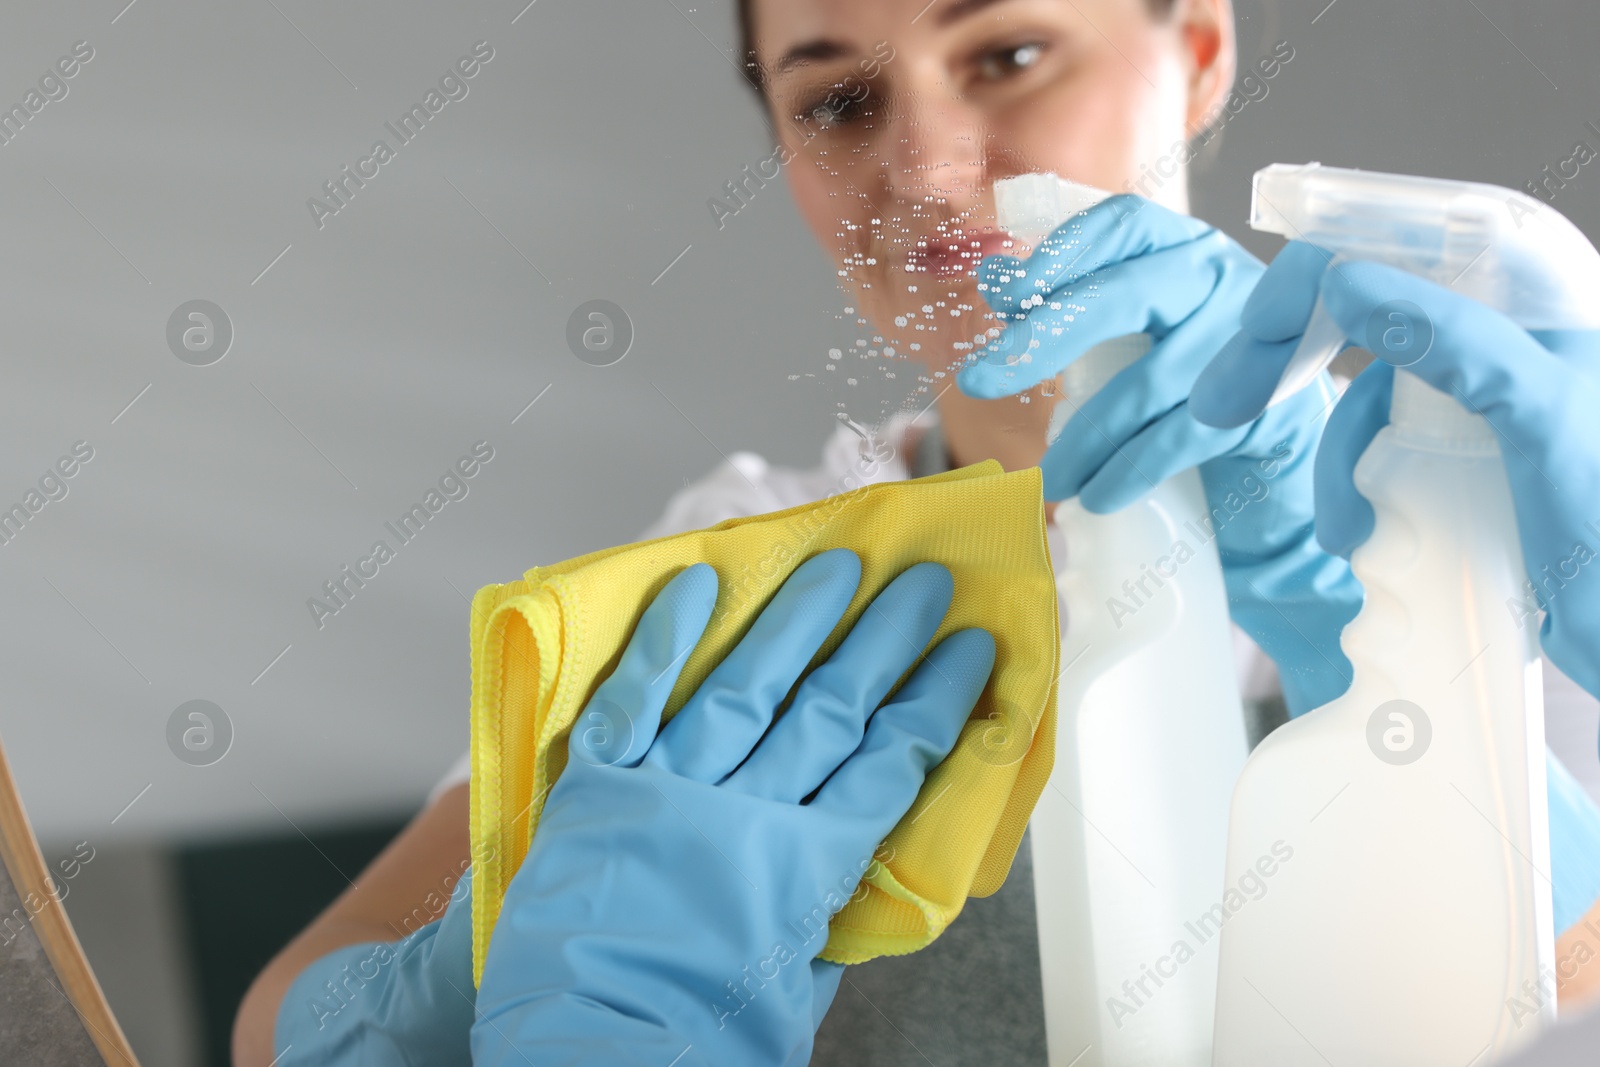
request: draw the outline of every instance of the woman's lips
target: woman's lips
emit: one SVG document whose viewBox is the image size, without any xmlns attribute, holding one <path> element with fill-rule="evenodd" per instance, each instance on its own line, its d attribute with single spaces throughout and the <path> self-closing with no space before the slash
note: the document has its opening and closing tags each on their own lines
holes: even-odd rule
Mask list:
<svg viewBox="0 0 1600 1067">
<path fill-rule="evenodd" d="M 953 278 L 974 273 L 980 261 L 987 256 L 1009 251 L 1015 244 L 1008 235 L 998 230 L 983 229 L 979 230 L 959 230 L 935 237 L 920 238 L 907 257 L 907 270 L 913 273 L 928 273 L 940 278 Z"/>
</svg>

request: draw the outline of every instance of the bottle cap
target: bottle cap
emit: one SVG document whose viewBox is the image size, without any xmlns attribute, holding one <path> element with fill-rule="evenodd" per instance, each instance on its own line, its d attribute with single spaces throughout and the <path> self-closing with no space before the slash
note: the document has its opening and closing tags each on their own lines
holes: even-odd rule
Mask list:
<svg viewBox="0 0 1600 1067">
<path fill-rule="evenodd" d="M 1271 165 L 1254 174 L 1250 224 L 1253 228 L 1309 243 L 1330 252 L 1330 270 L 1349 260 L 1372 260 L 1415 274 L 1500 311 L 1526 329 L 1600 329 L 1600 254 L 1571 220 L 1522 192 L 1487 184 L 1327 167 L 1315 163 Z M 1318 299 L 1300 344 L 1285 370 L 1272 400 L 1276 402 L 1311 381 L 1343 347 L 1347 339 Z"/>
<path fill-rule="evenodd" d="M 1103 189 L 1063 179 L 1052 173 L 1035 173 L 997 180 L 993 185 L 997 224 L 1018 240 L 1033 245 L 1070 217 L 1095 205 L 1113 194 Z"/>
</svg>

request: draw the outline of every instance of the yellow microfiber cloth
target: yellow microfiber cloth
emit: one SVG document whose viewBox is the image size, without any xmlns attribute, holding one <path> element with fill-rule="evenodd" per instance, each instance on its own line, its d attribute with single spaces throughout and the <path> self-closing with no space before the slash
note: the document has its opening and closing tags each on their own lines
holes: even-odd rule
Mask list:
<svg viewBox="0 0 1600 1067">
<path fill-rule="evenodd" d="M 822 958 L 841 964 L 912 952 L 932 942 L 960 912 L 968 896 L 989 896 L 1002 885 L 1053 764 L 1059 639 L 1056 588 L 1046 540 L 1039 468 L 1007 473 L 992 460 L 917 480 L 880 483 L 775 513 L 730 519 L 710 528 L 613 548 L 526 572 L 522 580 L 478 590 L 472 609 L 471 839 L 473 862 L 474 981 L 480 981 L 488 944 L 508 885 L 536 834 L 545 797 L 566 764 L 568 732 L 598 685 L 612 671 L 645 609 L 669 579 L 690 564 L 705 561 L 717 571 L 720 593 L 711 620 L 671 694 L 663 720 L 680 708 L 735 645 L 791 572 L 809 557 L 837 546 L 859 555 L 862 575 L 857 595 L 810 665 L 825 662 L 872 599 L 900 572 L 921 561 L 941 562 L 954 576 L 954 601 L 931 645 L 957 630 L 979 625 L 992 633 L 997 647 L 993 673 L 954 751 L 928 776 L 914 806 L 891 833 L 854 897 L 833 919 Z"/>
</svg>

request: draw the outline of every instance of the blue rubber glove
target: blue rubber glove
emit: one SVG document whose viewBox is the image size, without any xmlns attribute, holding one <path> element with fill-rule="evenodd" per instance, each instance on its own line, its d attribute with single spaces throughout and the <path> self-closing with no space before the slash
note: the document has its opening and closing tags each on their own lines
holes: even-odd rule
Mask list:
<svg viewBox="0 0 1600 1067">
<path fill-rule="evenodd" d="M 861 578 L 858 557 L 843 548 L 816 555 L 797 568 L 739 642 L 671 721 L 657 730 L 664 705 L 718 598 L 715 571 L 700 563 L 677 574 L 647 608 L 613 673 L 598 687 L 569 738 L 569 762 L 551 790 L 529 852 L 509 887 L 488 951 L 472 1036 L 474 1064 L 551 1067 L 596 1063 L 654 1067 L 800 1065 L 809 1061 L 815 1028 L 837 988 L 842 968 L 814 959 L 826 943 L 829 919 L 857 890 L 883 839 L 912 805 L 925 776 L 952 749 L 994 665 L 994 639 L 983 629 L 959 630 L 922 655 L 951 603 L 953 581 L 945 567 L 925 562 L 905 570 L 879 594 L 830 658 L 806 675 L 786 712 L 773 717 L 851 601 Z M 897 679 L 916 667 L 891 701 L 878 707 Z"/>
<path fill-rule="evenodd" d="M 1406 300 L 1425 316 L 1412 326 L 1432 334 L 1431 349 L 1405 369 L 1484 415 L 1500 439 L 1527 571 L 1534 583 L 1521 610 L 1531 623 L 1538 607 L 1548 611 L 1539 631 L 1544 654 L 1589 693 L 1600 698 L 1600 568 L 1588 568 L 1600 548 L 1600 331 L 1530 334 L 1494 310 L 1400 270 L 1370 262 L 1350 262 L 1328 272 L 1329 255 L 1303 242 L 1291 242 L 1278 256 L 1248 304 L 1240 333 L 1219 352 L 1196 386 L 1192 405 L 1196 418 L 1219 425 L 1257 417 L 1304 328 L 1319 291 L 1331 316 L 1355 343 L 1367 343 L 1368 323 L 1383 305 Z M 1373 531 L 1373 508 L 1354 488 L 1354 464 L 1387 420 L 1394 366 L 1378 358 L 1352 382 L 1327 424 L 1316 467 L 1317 533 L 1326 549 L 1347 557 Z"/>
<path fill-rule="evenodd" d="M 1312 473 L 1316 447 L 1334 393 L 1327 375 L 1297 398 L 1243 425 L 1222 430 L 1197 423 L 1188 410 L 1189 391 L 1200 371 L 1238 327 L 1241 309 L 1263 271 L 1261 263 L 1219 230 L 1130 194 L 1109 198 L 1056 228 L 1026 260 L 991 256 L 980 265 L 980 292 L 1008 326 L 956 379 L 964 393 L 987 399 L 1015 393 L 1056 375 L 1093 345 L 1135 332 L 1152 335 L 1151 351 L 1109 381 L 1074 413 L 1041 462 L 1046 499 L 1078 497 L 1086 510 L 1102 514 L 1125 507 L 1174 474 L 1198 465 L 1209 505 L 1233 618 L 1279 666 L 1286 702 L 1295 713 L 1319 706 L 1345 691 L 1351 670 L 1336 637 L 1361 604 L 1361 591 L 1346 562 L 1322 550 L 1315 540 Z"/>
<path fill-rule="evenodd" d="M 472 972 L 470 870 L 455 884 L 443 916 L 398 942 L 376 942 L 347 946 L 315 961 L 295 979 L 280 1005 L 273 1036 L 276 1067 L 471 1067 L 468 1036 L 474 1015 Z"/>
<path fill-rule="evenodd" d="M 1509 481 L 1526 570 L 1537 579 L 1523 603 L 1507 605 L 1531 624 L 1541 608 L 1546 609 L 1539 637 L 1545 655 L 1589 693 L 1600 698 L 1600 566 L 1592 566 L 1600 547 L 1600 332 L 1529 333 L 1484 305 L 1387 265 L 1352 260 L 1328 271 L 1329 253 L 1296 240 L 1281 251 L 1246 304 L 1239 333 L 1223 347 L 1195 385 L 1190 404 L 1197 420 L 1232 426 L 1258 418 L 1303 332 L 1319 294 L 1348 339 L 1369 344 L 1369 322 L 1398 323 L 1398 332 L 1370 331 L 1378 358 L 1352 382 L 1327 422 L 1315 469 L 1318 538 L 1328 550 L 1347 556 L 1373 532 L 1374 511 L 1353 485 L 1355 463 L 1387 420 L 1395 362 L 1484 416 L 1498 435 Z M 1552 757 L 1549 796 L 1557 931 L 1573 924 L 1600 896 L 1600 812 Z M 1390 321 L 1384 304 L 1409 301 L 1422 316 Z M 1418 360 L 1414 351 L 1431 333 L 1431 345 Z M 1385 338 L 1397 347 L 1393 353 L 1383 351 Z"/>
</svg>

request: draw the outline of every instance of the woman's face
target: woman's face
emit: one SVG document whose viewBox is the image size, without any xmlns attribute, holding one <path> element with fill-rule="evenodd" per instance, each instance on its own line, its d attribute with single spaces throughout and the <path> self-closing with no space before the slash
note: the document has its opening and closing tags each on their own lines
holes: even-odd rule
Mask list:
<svg viewBox="0 0 1600 1067">
<path fill-rule="evenodd" d="M 805 219 L 856 296 L 859 308 L 893 348 L 934 368 L 947 368 L 995 325 L 977 289 L 973 271 L 981 257 L 999 252 L 1023 253 L 996 227 L 991 184 L 999 178 L 1041 170 L 1113 191 L 1134 190 L 1180 210 L 1186 209 L 1185 173 L 1172 162 L 1186 135 L 1232 79 L 1232 41 L 1225 2 L 1179 0 L 1177 15 L 1157 22 L 1139 0 L 754 0 L 754 42 L 793 194 Z M 1170 176 L 1162 180 L 1147 168 L 1159 161 Z M 1213 18 L 1185 19 L 1196 7 Z"/>
</svg>

